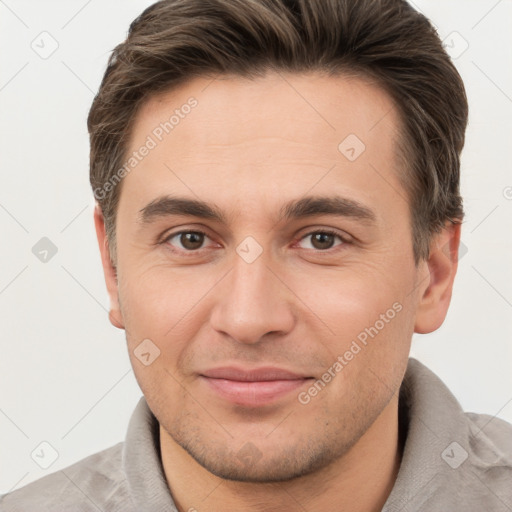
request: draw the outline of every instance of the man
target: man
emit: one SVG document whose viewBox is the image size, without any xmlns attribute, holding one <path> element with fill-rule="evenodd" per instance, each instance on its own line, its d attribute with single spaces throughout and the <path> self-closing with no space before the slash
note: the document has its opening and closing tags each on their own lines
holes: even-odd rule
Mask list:
<svg viewBox="0 0 512 512">
<path fill-rule="evenodd" d="M 412 334 L 434 332 L 443 322 L 451 299 L 463 213 L 459 187 L 459 162 L 467 119 L 467 105 L 463 84 L 429 22 L 401 0 L 164 0 L 147 9 L 131 26 L 127 40 L 115 49 L 89 116 L 91 143 L 91 183 L 97 202 L 95 220 L 114 326 L 125 329 L 132 366 L 144 395 L 132 416 L 125 441 L 3 497 L 0 510 L 212 511 L 501 511 L 512 510 L 512 426 L 496 418 L 464 413 L 454 397 L 430 370 L 409 357 Z"/>
</svg>

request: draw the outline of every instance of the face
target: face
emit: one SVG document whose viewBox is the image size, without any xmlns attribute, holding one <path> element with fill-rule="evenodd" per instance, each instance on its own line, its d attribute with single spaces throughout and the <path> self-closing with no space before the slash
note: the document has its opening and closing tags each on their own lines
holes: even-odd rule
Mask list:
<svg viewBox="0 0 512 512">
<path fill-rule="evenodd" d="M 240 78 L 196 79 L 176 90 L 150 99 L 137 115 L 127 155 L 146 153 L 124 178 L 117 216 L 117 281 L 106 268 L 114 322 L 126 329 L 128 347 L 135 375 L 153 413 L 160 422 L 163 441 L 181 446 L 207 470 L 224 478 L 246 481 L 279 481 L 310 473 L 345 455 L 395 401 L 405 371 L 412 335 L 425 315 L 421 308 L 430 284 L 428 263 L 414 264 L 409 205 L 399 179 L 401 170 L 397 155 L 399 120 L 391 99 L 378 88 L 357 78 L 268 74 L 252 81 Z"/>
</svg>

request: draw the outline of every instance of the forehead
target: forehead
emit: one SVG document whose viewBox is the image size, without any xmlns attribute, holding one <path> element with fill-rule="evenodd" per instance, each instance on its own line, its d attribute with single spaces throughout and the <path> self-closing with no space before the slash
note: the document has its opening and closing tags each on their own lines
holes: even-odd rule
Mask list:
<svg viewBox="0 0 512 512">
<path fill-rule="evenodd" d="M 188 135 L 187 124 L 193 128 L 195 139 L 201 136 L 204 143 L 225 141 L 232 144 L 257 135 L 255 128 L 263 134 L 283 136 L 289 133 L 303 137 L 304 141 L 319 134 L 336 142 L 343 133 L 351 131 L 369 142 L 383 134 L 390 135 L 389 128 L 398 128 L 399 122 L 396 109 L 389 95 L 371 79 L 350 75 L 328 75 L 316 73 L 299 74 L 269 71 L 264 77 L 251 78 L 223 75 L 212 78 L 196 78 L 172 90 L 152 96 L 143 104 L 135 120 L 131 144 L 139 132 L 148 133 L 160 123 L 170 119 L 175 111 L 186 110 L 170 123 L 174 125 L 172 135 L 175 140 Z M 192 97 L 196 99 L 198 108 L 188 109 L 187 104 Z M 192 114 L 188 123 L 181 123 L 190 109 Z M 371 134 L 385 117 L 387 122 Z M 294 125 L 294 121 L 301 121 L 300 126 Z M 236 127 L 236 132 L 228 131 Z"/>
<path fill-rule="evenodd" d="M 151 200 L 167 192 L 230 200 L 232 206 L 243 194 L 245 203 L 261 201 L 262 194 L 282 202 L 302 194 L 314 187 L 316 193 L 325 193 L 334 185 L 345 188 L 358 199 L 375 196 L 386 180 L 393 182 L 385 193 L 396 196 L 400 184 L 397 178 L 397 142 L 400 123 L 396 109 L 390 97 L 380 88 L 360 78 L 345 76 L 324 76 L 317 74 L 290 74 L 270 72 L 266 76 L 253 79 L 237 77 L 197 78 L 177 88 L 150 98 L 140 109 L 134 123 L 127 153 L 137 151 L 151 139 L 152 148 L 125 178 L 126 184 L 140 198 Z"/>
</svg>

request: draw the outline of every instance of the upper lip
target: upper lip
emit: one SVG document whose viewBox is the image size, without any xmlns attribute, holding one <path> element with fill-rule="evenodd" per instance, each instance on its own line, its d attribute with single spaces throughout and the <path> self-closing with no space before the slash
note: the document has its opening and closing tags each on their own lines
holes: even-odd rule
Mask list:
<svg viewBox="0 0 512 512">
<path fill-rule="evenodd" d="M 307 377 L 276 367 L 263 367 L 252 369 L 245 369 L 237 367 L 220 367 L 207 370 L 200 374 L 205 377 L 247 382 L 249 382 L 283 380 L 292 380 L 305 379 Z"/>
</svg>

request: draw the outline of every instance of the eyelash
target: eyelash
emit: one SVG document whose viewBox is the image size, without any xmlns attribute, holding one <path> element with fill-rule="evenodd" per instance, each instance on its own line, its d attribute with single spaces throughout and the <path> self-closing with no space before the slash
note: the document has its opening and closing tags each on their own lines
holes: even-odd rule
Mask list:
<svg viewBox="0 0 512 512">
<path fill-rule="evenodd" d="M 326 253 L 324 254 L 329 254 L 334 251 L 339 250 L 344 246 L 352 242 L 345 236 L 336 231 L 328 229 L 320 229 L 308 232 L 293 242 L 294 244 L 299 242 L 306 238 L 315 234 L 324 234 L 337 237 L 342 243 L 331 248 L 323 250 L 307 249 L 319 254 Z M 175 237 L 187 233 L 199 234 L 209 238 L 208 234 L 200 229 L 192 229 L 190 230 L 183 230 L 167 235 L 160 243 L 168 246 L 174 252 L 180 252 L 189 256 L 195 256 L 200 252 L 202 248 L 196 250 L 176 249 L 169 244 L 170 240 Z"/>
</svg>

